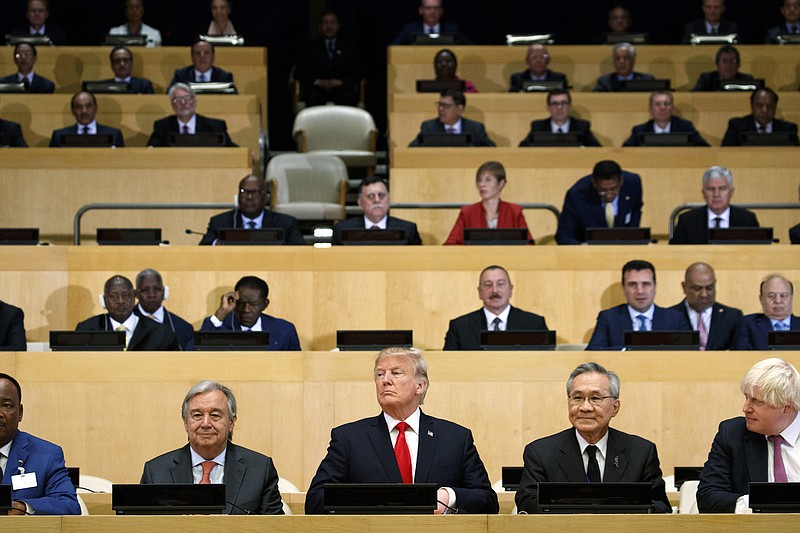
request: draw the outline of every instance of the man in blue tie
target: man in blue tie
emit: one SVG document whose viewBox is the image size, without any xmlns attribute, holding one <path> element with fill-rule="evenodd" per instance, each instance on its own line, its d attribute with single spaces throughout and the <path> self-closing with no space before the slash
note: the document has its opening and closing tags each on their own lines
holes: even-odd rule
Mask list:
<svg viewBox="0 0 800 533">
<path fill-rule="evenodd" d="M 763 313 L 755 313 L 744 316 L 740 324 L 735 349 L 740 350 L 768 350 L 768 331 L 800 331 L 800 318 L 792 314 L 793 292 L 793 284 L 785 277 L 779 274 L 771 274 L 762 281 L 760 288 L 760 297 Z"/>
<path fill-rule="evenodd" d="M 599 313 L 594 331 L 586 350 L 619 350 L 624 348 L 624 331 L 681 330 L 689 330 L 691 326 L 683 314 L 672 309 L 659 307 L 654 304 L 656 292 L 656 277 L 655 268 L 650 262 L 642 260 L 631 260 L 622 267 L 622 289 L 627 303 L 610 308 Z"/>
<path fill-rule="evenodd" d="M 784 19 L 783 23 L 769 29 L 766 34 L 765 40 L 765 44 L 780 44 L 779 36 L 789 34 L 796 34 L 800 33 L 800 0 L 784 0 L 780 12 Z"/>
</svg>

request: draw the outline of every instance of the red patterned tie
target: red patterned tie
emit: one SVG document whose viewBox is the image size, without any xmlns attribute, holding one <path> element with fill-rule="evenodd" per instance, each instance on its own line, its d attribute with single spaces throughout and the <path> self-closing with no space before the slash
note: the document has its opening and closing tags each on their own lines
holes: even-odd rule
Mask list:
<svg viewBox="0 0 800 533">
<path fill-rule="evenodd" d="M 410 426 L 405 422 L 400 422 L 394 427 L 398 430 L 398 434 L 394 450 L 401 476 L 404 484 L 408 484 L 413 483 L 411 459 L 409 449 L 406 441 L 405 432 Z"/>
<path fill-rule="evenodd" d="M 213 461 L 204 461 L 201 463 L 202 471 L 202 476 L 198 484 L 211 484 L 210 475 L 211 471 L 217 464 Z"/>
</svg>

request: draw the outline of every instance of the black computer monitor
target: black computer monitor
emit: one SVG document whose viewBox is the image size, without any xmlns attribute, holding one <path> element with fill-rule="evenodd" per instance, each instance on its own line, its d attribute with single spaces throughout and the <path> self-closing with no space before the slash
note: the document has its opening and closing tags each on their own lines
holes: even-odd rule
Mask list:
<svg viewBox="0 0 800 533">
<path fill-rule="evenodd" d="M 540 513 L 549 514 L 598 514 L 649 513 L 652 506 L 652 488 L 649 482 L 614 482 L 600 483 L 578 482 L 538 482 L 538 507 Z"/>
<path fill-rule="evenodd" d="M 404 245 L 408 243 L 408 238 L 404 229 L 392 229 L 388 228 L 383 230 L 354 228 L 352 229 L 345 229 L 341 231 L 341 244 L 346 245 Z"/>
<path fill-rule="evenodd" d="M 624 344 L 627 350 L 647 351 L 658 350 L 699 350 L 699 332 L 695 330 L 658 330 L 654 331 L 628 331 L 624 332 Z"/>
<path fill-rule="evenodd" d="M 773 227 L 731 227 L 729 228 L 709 228 L 709 244 L 771 244 L 773 241 Z"/>
<path fill-rule="evenodd" d="M 71 482 L 73 486 L 77 489 L 80 484 L 80 467 L 67 467 L 68 474 Z"/>
<path fill-rule="evenodd" d="M 0 245 L 35 245 L 39 243 L 39 228 L 0 228 Z"/>
<path fill-rule="evenodd" d="M 800 513 L 800 483 L 749 482 L 749 505 L 754 513 Z"/>
<path fill-rule="evenodd" d="M 283 245 L 285 241 L 284 236 L 284 229 L 280 228 L 261 228 L 257 229 L 237 228 L 224 228 L 219 230 L 217 245 Z"/>
<path fill-rule="evenodd" d="M 188 134 L 169 133 L 169 145 L 175 147 L 220 147 L 225 146 L 225 141 L 224 134 L 220 132 L 211 132 L 203 133 L 199 132 L 192 135 Z"/>
<path fill-rule="evenodd" d="M 324 513 L 329 514 L 433 514 L 437 506 L 437 485 L 433 483 L 416 483 L 410 484 L 388 483 L 325 483 L 324 488 Z"/>
<path fill-rule="evenodd" d="M 690 134 L 685 132 L 657 133 L 653 132 L 646 132 L 639 135 L 639 145 L 642 146 L 652 147 L 669 146 L 691 146 Z"/>
<path fill-rule="evenodd" d="M 624 80 L 620 82 L 622 92 L 642 92 L 665 91 L 671 91 L 671 79 L 635 79 L 633 80 Z"/>
<path fill-rule="evenodd" d="M 147 36 L 139 34 L 107 34 L 104 38 L 104 44 L 108 46 L 146 46 L 147 42 Z"/>
<path fill-rule="evenodd" d="M 516 491 L 520 485 L 524 467 L 520 466 L 502 466 L 502 474 L 501 476 L 503 488 L 507 491 Z"/>
<path fill-rule="evenodd" d="M 557 89 L 567 89 L 566 80 L 523 80 L 521 87 L 521 92 L 548 92 Z"/>
<path fill-rule="evenodd" d="M 465 92 L 465 80 L 447 80 L 425 79 L 416 80 L 416 92 L 423 93 L 440 93 L 446 90 L 457 90 L 461 92 Z"/>
<path fill-rule="evenodd" d="M 480 349 L 485 350 L 508 351 L 550 351 L 555 350 L 556 344 L 556 330 L 511 330 L 501 331 L 485 330 L 480 332 Z"/>
<path fill-rule="evenodd" d="M 603 245 L 612 244 L 647 244 L 651 242 L 651 231 L 649 227 L 598 227 L 594 228 L 586 228 L 585 232 L 585 236 L 587 244 L 599 244 Z"/>
<path fill-rule="evenodd" d="M 149 515 L 220 514 L 225 511 L 226 503 L 226 484 L 114 484 L 112 490 L 112 509 L 119 515 Z"/>
<path fill-rule="evenodd" d="M 528 238 L 528 228 L 464 228 L 464 245 L 525 245 L 529 243 Z"/>
<path fill-rule="evenodd" d="M 437 34 L 428 34 L 421 32 L 413 35 L 413 44 L 418 45 L 451 45 L 456 44 L 456 35 L 447 33 Z"/>
<path fill-rule="evenodd" d="M 685 481 L 699 480 L 699 478 L 703 468 L 702 466 L 675 466 L 674 469 L 675 486 L 678 490 Z"/>
<path fill-rule="evenodd" d="M 269 333 L 265 331 L 256 332 L 252 331 L 194 331 L 194 346 L 197 351 L 269 351 Z"/>
<path fill-rule="evenodd" d="M 59 134 L 59 145 L 62 147 L 87 148 L 106 148 L 114 146 L 114 136 L 111 134 L 83 134 Z"/>
<path fill-rule="evenodd" d="M 463 147 L 472 146 L 472 135 L 467 133 L 453 134 L 434 132 L 427 133 L 421 132 L 417 137 L 419 145 L 423 147 Z"/>
<path fill-rule="evenodd" d="M 799 144 L 797 132 L 773 132 L 770 133 L 744 132 L 740 134 L 740 142 L 742 146 L 796 146 Z"/>
<path fill-rule="evenodd" d="M 768 331 L 768 348 L 771 350 L 800 350 L 800 331 Z"/>
<path fill-rule="evenodd" d="M 556 133 L 550 132 L 532 132 L 526 141 L 525 146 L 530 147 L 577 147 L 583 145 L 583 135 L 575 132 Z"/>
<path fill-rule="evenodd" d="M 50 330 L 50 349 L 53 351 L 124 351 L 126 344 L 126 334 L 122 331 L 92 331 Z"/>
<path fill-rule="evenodd" d="M 396 346 L 407 347 L 413 346 L 413 330 L 337 330 L 336 335 L 336 344 L 339 349 L 345 351 L 378 351 L 388 347 Z"/>
<path fill-rule="evenodd" d="M 158 245 L 162 242 L 161 235 L 161 228 L 97 228 L 96 233 L 96 240 L 99 245 Z"/>
<path fill-rule="evenodd" d="M 89 92 L 95 94 L 127 94 L 129 85 L 127 82 L 103 81 L 97 80 L 99 81 L 83 81 L 82 86 L 83 91 Z"/>
</svg>

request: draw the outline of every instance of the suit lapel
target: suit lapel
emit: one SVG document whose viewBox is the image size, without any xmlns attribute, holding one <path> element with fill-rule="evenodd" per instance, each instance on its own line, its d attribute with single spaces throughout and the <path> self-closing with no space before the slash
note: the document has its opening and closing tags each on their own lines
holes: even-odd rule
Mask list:
<svg viewBox="0 0 800 533">
<path fill-rule="evenodd" d="M 605 462 L 603 482 L 616 482 L 621 481 L 628 464 L 628 458 L 626 454 L 626 444 L 617 432 L 610 428 Z"/>
<path fill-rule="evenodd" d="M 767 445 L 763 435 L 753 433 L 748 431 L 745 435 L 744 443 L 745 453 L 745 457 L 747 457 L 746 466 L 748 473 L 748 481 L 757 482 L 768 482 L 767 470 L 768 466 L 768 458 Z"/>
<path fill-rule="evenodd" d="M 430 417 L 421 412 L 420 417 L 420 424 L 419 441 L 414 482 L 419 483 L 434 481 L 431 477 L 431 470 L 438 442 L 438 435 L 434 427 L 434 420 Z"/>
<path fill-rule="evenodd" d="M 246 466 L 243 462 L 243 458 L 239 457 L 237 453 L 237 446 L 229 442 L 227 447 L 224 471 L 224 483 L 226 487 L 226 498 L 229 503 L 227 505 L 229 508 L 231 503 L 236 503 L 239 490 L 246 472 Z M 226 509 L 226 513 L 230 513 L 230 509 Z"/>
<path fill-rule="evenodd" d="M 557 461 L 557 465 L 564 475 L 566 480 L 575 482 L 586 481 L 587 476 L 584 466 L 581 452 L 574 429 L 570 429 L 563 432 L 563 437 L 559 446 L 559 450 L 561 454 Z"/>
<path fill-rule="evenodd" d="M 29 445 L 29 441 L 25 433 L 18 431 L 16 435 L 7 459 L 6 467 L 3 473 L 3 484 L 10 484 L 12 476 L 18 473 L 18 467 L 24 467 L 29 456 L 29 453 L 27 449 Z"/>
<path fill-rule="evenodd" d="M 720 334 L 720 330 L 722 326 L 722 322 L 727 318 L 725 309 L 715 302 L 712 307 L 710 326 L 706 345 L 707 349 L 713 349 L 721 344 Z"/>
<path fill-rule="evenodd" d="M 189 484 L 193 483 L 192 468 L 190 449 L 188 444 L 183 447 L 174 459 L 173 464 L 170 469 L 170 473 L 173 483 L 180 483 Z"/>
<path fill-rule="evenodd" d="M 402 480 L 392 446 L 388 427 L 382 413 L 370 422 L 367 435 L 375 453 L 382 465 L 389 482 L 396 483 L 402 483 Z"/>
<path fill-rule="evenodd" d="M 139 318 L 137 325 L 133 332 L 133 333 L 127 348 L 129 350 L 135 349 L 138 345 L 144 341 L 146 336 L 147 336 L 150 324 L 143 322 L 146 320 L 152 320 L 148 318 L 140 317 Z"/>
</svg>

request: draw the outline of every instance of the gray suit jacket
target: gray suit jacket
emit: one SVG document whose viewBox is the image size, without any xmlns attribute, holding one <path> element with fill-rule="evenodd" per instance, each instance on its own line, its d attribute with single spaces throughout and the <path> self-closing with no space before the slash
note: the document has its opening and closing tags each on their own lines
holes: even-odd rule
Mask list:
<svg viewBox="0 0 800 533">
<path fill-rule="evenodd" d="M 226 487 L 226 505 L 225 514 L 283 514 L 281 498 L 278 488 L 278 474 L 270 457 L 229 442 L 227 448 L 224 470 L 224 483 Z M 146 462 L 140 484 L 164 484 L 193 483 L 190 447 L 188 443 L 184 447 L 164 454 Z"/>
</svg>

